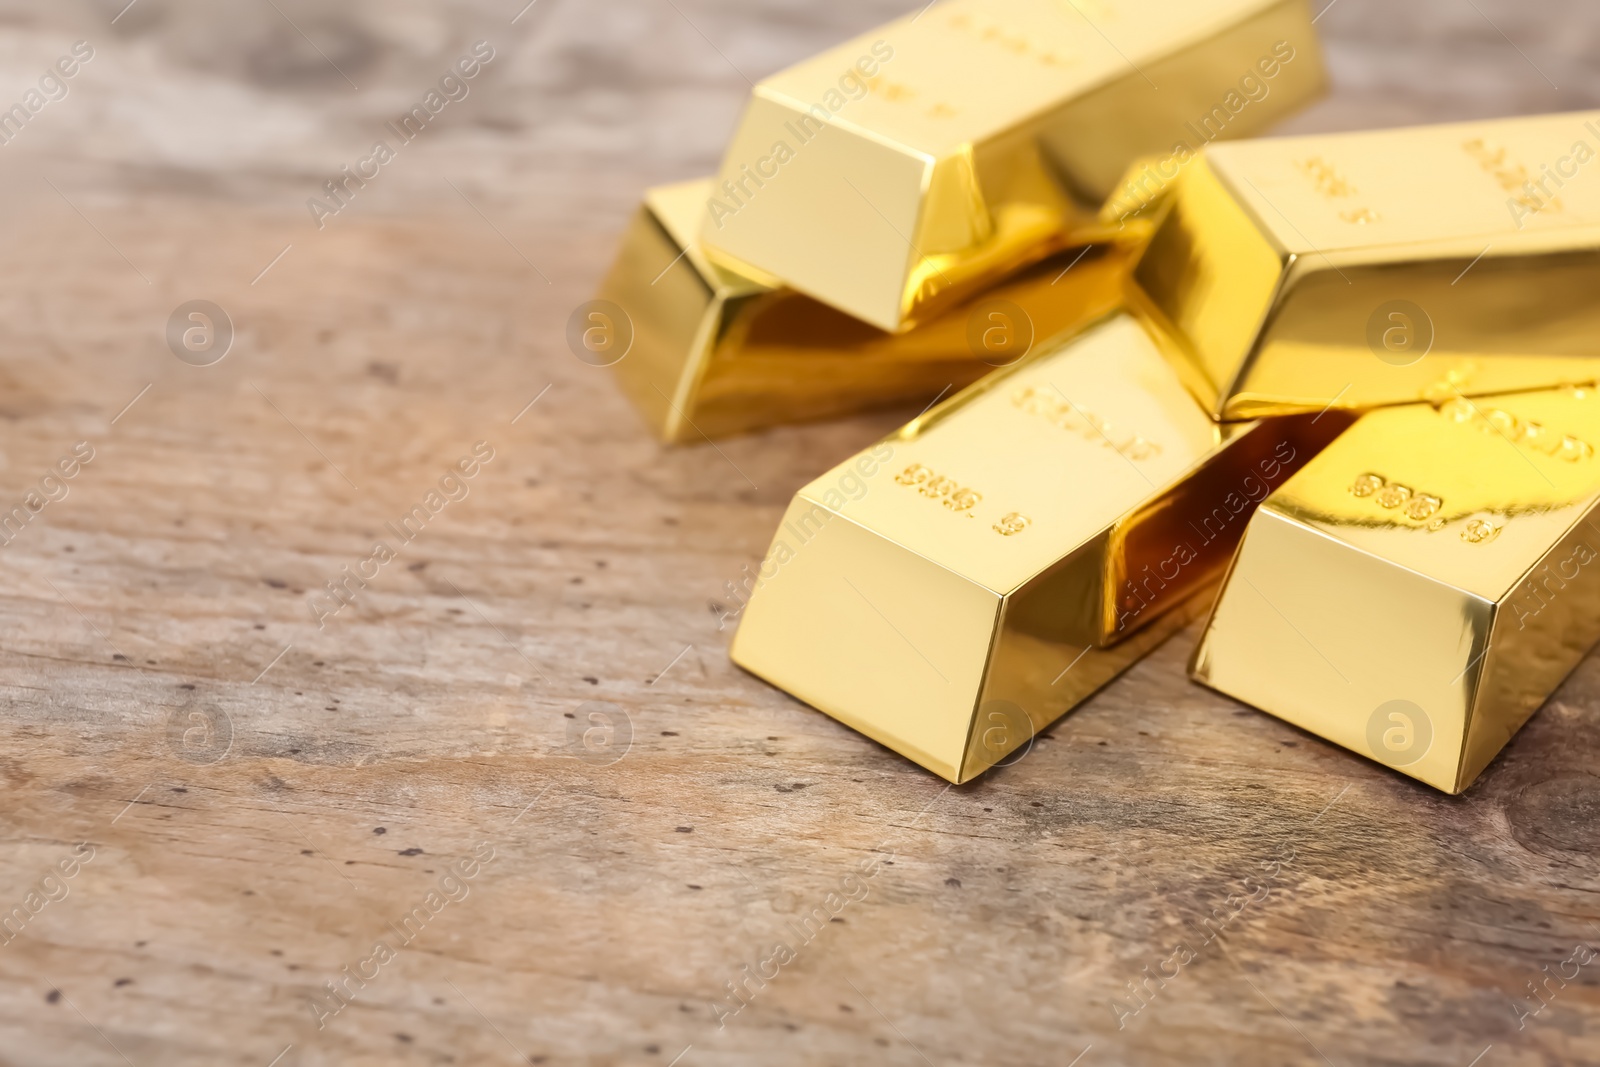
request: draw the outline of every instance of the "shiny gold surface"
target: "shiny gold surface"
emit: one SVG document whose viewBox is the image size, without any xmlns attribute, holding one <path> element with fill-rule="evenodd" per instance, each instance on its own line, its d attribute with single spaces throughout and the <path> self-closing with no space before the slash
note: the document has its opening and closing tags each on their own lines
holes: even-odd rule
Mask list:
<svg viewBox="0 0 1600 1067">
<path fill-rule="evenodd" d="M 1253 517 L 1192 664 L 1195 679 L 1450 793 L 1463 791 L 1600 637 L 1600 529 L 1593 524 L 1600 497 L 1600 397 L 1592 390 L 1565 389 L 1383 409 L 1365 416 L 1267 499 Z"/>
<path fill-rule="evenodd" d="M 901 331 L 1054 249 L 1079 218 L 1091 218 L 1132 159 L 1157 152 L 1183 162 L 1210 140 L 1250 135 L 1321 92 L 1324 71 L 1306 0 L 945 0 L 766 79 L 755 88 L 701 217 L 701 235 L 713 258 L 729 266 L 752 264 L 812 297 L 886 330 Z"/>
<path fill-rule="evenodd" d="M 656 434 L 671 443 L 695 442 L 787 423 L 831 417 L 901 402 L 923 403 L 943 391 L 962 388 L 999 365 L 1020 358 L 1025 342 L 1040 343 L 1119 307 L 1128 254 L 1119 247 L 1071 248 L 1024 269 L 982 295 L 905 334 L 891 335 L 775 283 L 719 267 L 706 259 L 694 238 L 694 226 L 712 183 L 707 179 L 652 189 L 626 235 L 616 261 L 599 295 L 625 312 L 632 327 L 632 346 L 614 366 L 622 385 Z M 1100 231 L 1084 230 L 1081 238 L 1096 237 Z M 1123 235 L 1133 241 L 1141 230 Z"/>
<path fill-rule="evenodd" d="M 1023 363 L 996 373 L 799 491 L 779 528 L 731 648 L 733 661 L 952 781 L 966 781 L 1016 751 L 1046 726 L 1188 621 L 1196 593 L 1213 581 L 1243 531 L 1250 509 L 1344 424 L 1338 415 L 1219 426 L 1206 417 L 1138 322 L 1118 313 Z"/>
<path fill-rule="evenodd" d="M 1600 169 L 1600 111 L 1385 131 L 1277 139 L 1213 146 L 1179 178 L 1164 217 L 1133 273 L 1133 301 L 1164 325 L 1164 346 L 1215 417 L 1227 420 L 1337 407 L 1359 409 L 1459 394 L 1474 396 L 1592 381 L 1600 372 L 1596 340 L 1600 333 Z"/>
</svg>

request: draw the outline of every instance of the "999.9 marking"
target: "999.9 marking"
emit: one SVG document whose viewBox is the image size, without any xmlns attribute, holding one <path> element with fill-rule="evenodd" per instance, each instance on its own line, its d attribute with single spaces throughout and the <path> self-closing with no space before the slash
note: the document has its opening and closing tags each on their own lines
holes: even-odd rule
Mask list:
<svg viewBox="0 0 1600 1067">
<path fill-rule="evenodd" d="M 912 464 L 894 478 L 896 483 L 916 489 L 922 496 L 942 501 L 944 507 L 958 513 L 967 512 L 983 499 L 981 494 L 969 488 L 962 488 L 952 479 L 937 474 L 922 464 Z"/>
<path fill-rule="evenodd" d="M 1423 524 L 1427 531 L 1436 532 L 1448 525 L 1447 519 L 1438 514 L 1444 503 L 1441 497 L 1432 494 L 1420 492 L 1375 473 L 1364 473 L 1356 478 L 1349 488 L 1350 493 L 1359 498 L 1368 498 L 1381 508 L 1397 512 L 1407 518 Z M 1496 538 L 1504 525 L 1504 520 L 1498 522 L 1491 519 L 1473 518 L 1461 531 L 1461 539 L 1470 544 L 1484 544 Z"/>
<path fill-rule="evenodd" d="M 950 478 L 939 474 L 922 464 L 912 464 L 894 478 L 896 483 L 913 489 L 926 498 L 940 501 L 946 509 L 973 519 L 973 508 L 983 500 L 982 494 L 970 488 L 963 487 Z M 1009 537 L 1019 533 L 1032 524 L 1031 518 L 1018 512 L 1010 512 L 991 527 L 998 534 Z"/>
</svg>

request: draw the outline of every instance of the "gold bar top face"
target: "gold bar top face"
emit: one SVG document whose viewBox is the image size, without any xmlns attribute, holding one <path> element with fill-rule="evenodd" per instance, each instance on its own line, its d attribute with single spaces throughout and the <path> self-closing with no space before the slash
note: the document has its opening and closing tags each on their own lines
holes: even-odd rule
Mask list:
<svg viewBox="0 0 1600 1067">
<path fill-rule="evenodd" d="M 1260 505 L 1249 526 L 1191 666 L 1197 680 L 1449 793 L 1465 790 L 1600 637 L 1600 458 L 1600 397 L 1591 389 L 1562 389 L 1383 409 L 1366 415 Z"/>
<path fill-rule="evenodd" d="M 807 294 L 888 331 L 898 331 L 1047 252 L 1083 211 L 1081 200 L 1099 205 L 1133 158 L 1255 132 L 1320 93 L 1325 76 L 1306 0 L 946 0 L 763 80 L 754 90 L 704 211 L 702 237 L 714 258 L 753 265 Z"/>
<path fill-rule="evenodd" d="M 658 437 L 669 443 L 694 443 L 783 424 L 833 417 L 898 403 L 922 403 L 944 391 L 959 390 L 1000 365 L 1017 361 L 1028 347 L 1098 319 L 1121 305 L 1129 252 L 1117 247 L 1067 249 L 1015 273 L 977 299 L 956 307 L 904 335 L 887 333 L 765 278 L 721 267 L 705 258 L 695 230 L 712 182 L 704 179 L 650 189 L 625 236 L 616 260 L 599 293 L 607 314 L 632 328 L 627 352 L 612 364 L 619 383 Z"/>
<path fill-rule="evenodd" d="M 1226 420 L 1338 407 L 1356 410 L 1458 394 L 1473 396 L 1590 381 L 1600 374 L 1600 305 L 1591 298 L 1600 281 L 1600 179 L 1585 169 L 1600 166 L 1600 111 L 1394 130 L 1265 140 L 1213 146 L 1179 178 L 1169 209 L 1133 272 L 1133 300 L 1163 325 L 1168 350 L 1215 417 Z"/>
<path fill-rule="evenodd" d="M 1058 358 L 1037 361 L 971 398 L 956 413 L 947 410 L 894 447 L 899 467 L 883 480 L 898 491 L 868 492 L 840 513 L 967 581 L 1001 592 L 1011 591 L 1058 560 L 1063 546 L 1082 543 L 1139 503 L 1153 486 L 1172 482 L 1218 444 L 1219 431 L 1157 360 L 1136 323 L 1119 317 L 1082 337 Z M 1027 527 L 1012 534 L 1005 523 L 1008 515 L 1025 516 Z"/>
<path fill-rule="evenodd" d="M 730 651 L 734 662 L 954 782 L 968 780 L 1011 753 L 1186 622 L 1196 594 L 1218 575 L 1244 528 L 1249 509 L 1315 450 L 1314 431 L 1337 432 L 1337 415 L 1309 434 L 1298 419 L 1219 427 L 1206 417 L 1136 320 L 1119 313 L 1021 365 L 994 374 L 883 442 L 804 487 L 789 506 L 746 606 Z"/>
</svg>

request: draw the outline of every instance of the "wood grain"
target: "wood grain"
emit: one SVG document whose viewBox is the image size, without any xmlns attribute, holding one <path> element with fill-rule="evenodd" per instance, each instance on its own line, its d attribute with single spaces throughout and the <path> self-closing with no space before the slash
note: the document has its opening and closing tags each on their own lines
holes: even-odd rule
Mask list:
<svg viewBox="0 0 1600 1067">
<path fill-rule="evenodd" d="M 1540 1013 L 1527 988 L 1600 939 L 1600 663 L 1591 656 L 1465 797 L 1446 798 L 1185 681 L 1189 632 L 1053 728 L 1017 766 L 954 789 L 731 667 L 715 601 L 765 545 L 792 490 L 896 424 L 903 411 L 668 452 L 653 445 L 609 380 L 565 351 L 565 318 L 591 291 L 643 186 L 711 170 L 751 79 L 903 10 L 882 0 L 824 8 L 787 0 L 636 0 L 623 4 L 214 2 L 77 2 L 41 6 L 0 3 L 0 102 L 19 95 L 76 39 L 93 41 L 96 57 L 1 155 L 0 511 L 17 504 L 80 441 L 95 457 L 0 552 L 0 917 L 22 906 L 26 924 L 0 946 L 0 1065 L 726 1064 L 1422 1064 L 1456 1067 L 1600 1063 L 1600 960 L 1550 981 Z M 1338 1 L 1322 17 L 1337 90 L 1289 128 L 1307 130 L 1596 106 L 1600 11 L 1578 0 Z M 320 231 L 304 203 L 480 38 L 497 54 L 471 91 Z M 172 310 L 194 298 L 221 304 L 237 329 L 228 357 L 208 368 L 180 363 L 163 338 Z M 494 453 L 411 541 L 389 532 L 479 441 Z M 379 539 L 396 551 L 335 615 L 307 602 L 370 558 Z M 612 716 L 615 762 L 573 741 L 595 711 Z M 336 1014 L 325 988 L 349 967 L 374 974 Z M 739 1011 L 727 991 L 773 959 Z"/>
</svg>

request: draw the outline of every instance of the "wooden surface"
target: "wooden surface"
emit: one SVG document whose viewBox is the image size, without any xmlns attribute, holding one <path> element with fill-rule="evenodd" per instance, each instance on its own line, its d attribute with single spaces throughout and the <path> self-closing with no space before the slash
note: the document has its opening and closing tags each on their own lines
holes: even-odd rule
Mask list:
<svg viewBox="0 0 1600 1067">
<path fill-rule="evenodd" d="M 0 510 L 10 509 L 82 440 L 95 456 L 0 553 L 0 916 L 21 906 L 27 925 L 0 948 L 0 1062 L 7 1065 L 724 1064 L 1424 1064 L 1451 1067 L 1600 1063 L 1600 961 L 1566 964 L 1580 944 L 1600 944 L 1600 663 L 1591 656 L 1470 792 L 1452 800 L 1184 681 L 1191 630 L 1052 729 L 1018 765 L 956 790 L 731 667 L 716 619 L 723 585 L 760 556 L 792 490 L 896 424 L 902 412 L 664 453 L 648 440 L 610 381 L 565 350 L 566 315 L 589 295 L 643 186 L 711 170 L 751 79 L 904 10 L 883 0 L 819 7 L 790 0 L 662 0 L 433 3 L 179 2 L 104 0 L 0 3 L 0 101 L 18 98 L 75 39 L 91 40 L 96 57 L 0 156 Z M 1339 0 L 1322 19 L 1337 91 L 1290 128 L 1309 130 L 1596 106 L 1600 12 L 1582 0 Z M 473 88 L 320 232 L 304 203 L 479 38 L 497 54 Z M 343 609 L 319 623 L 307 599 L 351 568 L 481 440 L 494 457 Z M 171 311 L 192 298 L 223 305 L 238 329 L 231 353 L 213 367 L 180 363 L 162 336 Z M 726 993 L 781 942 L 796 950 L 736 1015 Z M 572 742 L 598 701 L 609 708 L 619 760 Z M 324 987 L 348 966 L 377 974 L 335 1015 Z M 1527 986 L 1548 970 L 1572 974 L 1536 1016 Z M 1179 968 L 1134 1015 L 1126 984 Z M 421 907 L 406 945 L 393 927 Z M 399 952 L 368 964 L 380 939 Z"/>
</svg>

